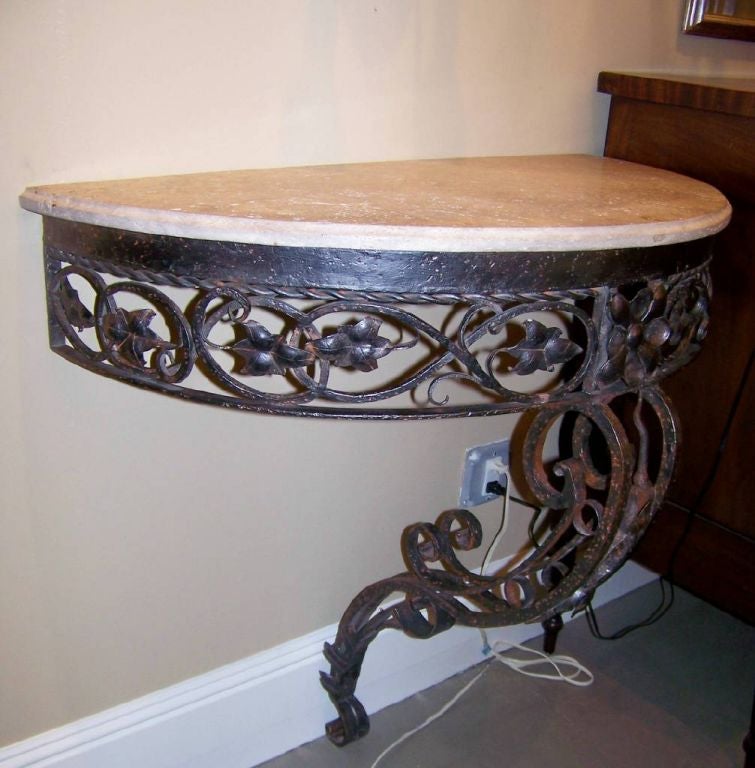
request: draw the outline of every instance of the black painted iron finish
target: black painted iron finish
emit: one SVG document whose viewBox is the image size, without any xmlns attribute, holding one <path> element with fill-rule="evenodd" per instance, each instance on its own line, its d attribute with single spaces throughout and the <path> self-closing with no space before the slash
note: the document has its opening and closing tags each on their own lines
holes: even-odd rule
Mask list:
<svg viewBox="0 0 755 768">
<path fill-rule="evenodd" d="M 369 718 L 354 693 L 369 643 L 385 628 L 401 629 L 411 637 L 428 638 L 457 624 L 483 628 L 540 620 L 554 643 L 563 610 L 580 610 L 597 587 L 625 562 L 662 500 L 673 470 L 679 435 L 672 408 L 657 384 L 696 354 L 708 326 L 710 239 L 644 249 L 535 253 L 417 253 L 274 247 L 141 234 L 49 218 L 45 218 L 45 252 L 51 349 L 68 360 L 104 376 L 188 400 L 265 413 L 319 417 L 385 419 L 437 418 L 533 411 L 521 457 L 521 474 L 537 502 L 551 511 L 552 524 L 525 558 L 499 574 L 475 574 L 460 563 L 455 551 L 479 548 L 483 534 L 478 520 L 466 510 L 445 511 L 434 523 L 419 523 L 406 529 L 401 544 L 409 570 L 362 589 L 344 614 L 335 641 L 324 649 L 331 668 L 321 679 L 339 715 L 326 729 L 331 741 L 342 746 L 368 733 Z M 416 352 L 422 343 L 428 349 L 421 359 L 412 358 L 386 383 L 366 384 L 385 358 Z M 554 464 L 543 457 L 549 432 L 565 429 L 567 448 Z M 485 401 L 456 404 L 443 388 L 460 382 Z M 540 392 L 510 383 L 544 372 L 559 376 Z M 445 305 L 457 323 L 427 321 L 420 310 L 427 304 Z M 420 385 L 428 387 L 424 403 L 396 408 L 394 398 L 417 394 Z M 399 603 L 385 610 L 380 604 L 394 592 L 405 595 Z M 352 390 L 334 382 L 334 371 L 357 383 Z M 172 296 L 175 288 L 190 294 L 183 307 Z M 199 375 L 211 385 L 203 389 L 186 382 Z M 265 386 L 270 382 L 289 385 L 287 392 Z M 654 434 L 660 451 L 649 450 Z"/>
<path fill-rule="evenodd" d="M 445 252 L 379 251 L 325 248 L 300 248 L 195 239 L 137 233 L 45 217 L 45 245 L 63 261 L 100 265 L 118 276 L 147 275 L 150 282 L 208 288 L 222 285 L 253 286 L 295 291 L 311 289 L 411 295 L 454 293 L 458 294 L 523 293 L 564 290 L 645 279 L 683 272 L 700 265 L 710 256 L 710 242 L 705 240 L 646 248 L 534 252 Z"/>
<path fill-rule="evenodd" d="M 539 409 L 526 434 L 521 467 L 533 496 L 557 518 L 525 559 L 494 574 L 481 574 L 469 570 L 457 559 L 456 552 L 480 548 L 483 534 L 478 520 L 467 510 L 444 511 L 434 523 L 416 523 L 405 530 L 401 546 L 409 570 L 368 586 L 357 595 L 344 613 L 334 643 L 326 643 L 324 652 L 331 669 L 320 677 L 339 715 L 326 725 L 326 733 L 332 742 L 341 747 L 367 734 L 370 720 L 354 692 L 369 643 L 384 629 L 399 629 L 412 638 L 428 639 L 458 624 L 482 629 L 544 620 L 545 626 L 557 632 L 562 612 L 582 609 L 596 588 L 625 561 L 634 543 L 649 524 L 666 490 L 673 470 L 678 434 L 670 404 L 658 389 L 650 388 L 634 395 L 628 423 L 613 410 L 610 400 L 597 399 L 574 406 L 547 405 Z M 571 449 L 548 471 L 543 452 L 547 432 L 567 414 L 577 415 L 570 425 Z M 662 432 L 662 454 L 654 463 L 648 459 L 648 427 L 652 424 Z M 597 444 L 611 457 L 607 466 L 595 467 Z M 403 594 L 403 600 L 381 609 L 381 603 L 395 593 Z"/>
<path fill-rule="evenodd" d="M 684 275 L 700 273 L 710 252 L 710 239 L 687 244 L 621 251 L 473 254 L 359 253 L 351 251 L 279 248 L 131 233 L 47 217 L 45 221 L 45 254 L 47 262 L 52 349 L 67 359 L 104 376 L 193 401 L 273 414 L 368 419 L 422 419 L 507 413 L 567 398 L 594 380 L 602 351 L 590 305 L 607 301 L 613 286 L 673 274 L 685 284 Z M 547 393 L 526 394 L 510 385 L 510 379 L 555 369 L 568 363 L 577 371 Z M 430 303 L 448 305 L 450 314 L 463 310 L 465 318 L 456 332 L 448 333 L 445 322 L 429 324 L 415 307 Z M 658 354 L 664 374 L 686 361 L 689 338 L 669 344 L 662 338 Z M 369 376 L 389 353 L 397 363 L 401 355 L 407 369 L 387 384 Z M 462 383 L 480 396 L 468 402 L 453 402 L 443 391 L 450 382 Z M 194 291 L 183 309 L 156 285 L 186 288 Z M 83 281 L 95 295 L 93 306 L 84 306 L 73 283 Z M 119 301 L 125 295 L 140 296 L 145 308 L 129 312 Z M 557 325 L 559 316 L 582 328 L 578 340 Z M 279 328 L 267 327 L 256 318 L 264 312 L 278 316 Z M 348 372 L 350 388 L 332 384 L 335 371 Z M 199 370 L 210 385 L 194 386 L 186 379 Z M 428 352 L 422 360 L 408 358 L 407 351 L 424 345 Z M 168 331 L 161 338 L 150 325 L 160 315 Z M 512 326 L 525 336 L 518 344 L 503 338 Z M 553 326 L 527 316 L 547 312 L 554 317 Z M 409 394 L 418 405 L 398 407 L 398 397 Z M 221 344 L 212 338 L 221 329 L 235 336 Z M 287 384 L 286 392 L 265 385 L 271 381 Z M 619 282 L 600 282 L 613 269 Z M 94 341 L 83 338 L 86 330 L 94 331 Z M 384 329 L 389 327 L 400 339 L 391 339 Z M 479 351 L 487 344 L 487 358 Z M 420 385 L 428 390 L 417 396 Z"/>
</svg>

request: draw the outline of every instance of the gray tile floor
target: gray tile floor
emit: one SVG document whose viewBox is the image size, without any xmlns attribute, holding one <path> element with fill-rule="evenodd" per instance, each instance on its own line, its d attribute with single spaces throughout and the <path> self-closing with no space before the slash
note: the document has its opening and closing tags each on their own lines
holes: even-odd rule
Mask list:
<svg viewBox="0 0 755 768">
<path fill-rule="evenodd" d="M 755 629 L 677 589 L 675 606 L 660 622 L 612 642 L 593 639 L 583 618 L 570 622 L 560 634 L 558 652 L 573 655 L 592 670 L 596 680 L 589 689 L 524 677 L 496 663 L 446 715 L 395 749 L 380 764 L 380 768 L 446 768 L 463 766 L 528 768 L 742 768 L 741 740 L 748 727 L 755 679 Z M 371 733 L 363 740 L 339 750 L 322 738 L 264 764 L 266 768 L 368 768 L 387 745 L 442 707 L 480 668 L 475 668 L 372 716 Z M 604 635 L 644 616 L 658 604 L 659 592 L 655 583 L 606 606 L 597 614 Z"/>
</svg>

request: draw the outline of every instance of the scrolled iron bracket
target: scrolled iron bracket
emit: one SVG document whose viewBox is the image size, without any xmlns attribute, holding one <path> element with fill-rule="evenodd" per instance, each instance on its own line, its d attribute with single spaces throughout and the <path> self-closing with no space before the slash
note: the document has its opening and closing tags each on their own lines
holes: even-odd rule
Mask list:
<svg viewBox="0 0 755 768">
<path fill-rule="evenodd" d="M 354 599 L 342 617 L 335 640 L 325 645 L 324 654 L 331 668 L 320 679 L 339 716 L 326 725 L 326 734 L 339 747 L 367 734 L 370 721 L 355 692 L 362 664 L 368 646 L 383 629 L 399 629 L 412 638 L 427 639 L 456 625 L 483 628 L 557 619 L 561 613 L 582 608 L 594 590 L 624 563 L 635 543 L 646 529 L 665 492 L 673 470 L 678 430 L 670 404 L 660 390 L 651 385 L 628 395 L 634 402 L 629 419 L 636 437 L 633 443 L 621 416 L 628 409 L 613 396 L 603 396 L 568 404 L 547 404 L 537 410 L 525 437 L 520 469 L 534 498 L 555 517 L 546 536 L 519 562 L 493 575 L 475 573 L 461 564 L 455 552 L 478 548 L 483 540 L 479 521 L 467 509 L 443 512 L 435 523 L 415 523 L 405 530 L 401 546 L 409 570 L 366 587 Z M 562 420 L 570 431 L 572 450 L 549 470 L 542 454 L 549 431 Z M 662 432 L 662 456 L 651 466 L 648 456 L 648 421 Z M 395 592 L 404 595 L 399 602 L 384 609 L 381 604 Z"/>
</svg>

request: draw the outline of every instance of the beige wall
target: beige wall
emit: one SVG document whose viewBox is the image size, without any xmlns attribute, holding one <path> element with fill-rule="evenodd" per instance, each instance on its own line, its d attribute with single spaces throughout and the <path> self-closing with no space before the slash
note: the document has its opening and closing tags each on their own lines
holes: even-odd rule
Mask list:
<svg viewBox="0 0 755 768">
<path fill-rule="evenodd" d="M 157 397 L 87 374 L 47 351 L 39 218 L 18 209 L 15 196 L 28 184 L 217 169 L 359 160 L 507 153 L 601 152 L 608 100 L 594 91 L 597 72 L 604 68 L 755 74 L 755 45 L 679 36 L 680 3 L 674 0 L 11 0 L 0 2 L 0 229 L 3 247 L 0 404 L 2 409 L 0 561 L 0 744 L 19 739 L 215 667 L 335 621 L 358 587 L 401 569 L 398 535 L 407 522 L 431 518 L 456 502 L 463 448 L 505 433 L 504 419 L 390 425 L 306 421 L 231 413 Z"/>
</svg>

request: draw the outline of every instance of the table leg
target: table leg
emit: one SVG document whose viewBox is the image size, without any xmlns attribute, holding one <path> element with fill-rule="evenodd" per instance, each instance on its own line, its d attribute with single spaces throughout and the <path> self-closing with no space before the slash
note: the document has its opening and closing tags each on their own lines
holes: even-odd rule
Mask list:
<svg viewBox="0 0 755 768">
<path fill-rule="evenodd" d="M 563 619 L 560 613 L 557 613 L 542 622 L 544 633 L 543 649 L 545 653 L 550 654 L 555 653 L 556 645 L 558 636 L 564 625 Z"/>
<path fill-rule="evenodd" d="M 562 612 L 582 609 L 598 585 L 623 564 L 662 500 L 672 473 L 677 439 L 677 428 L 669 402 L 657 388 L 647 388 L 633 394 L 634 404 L 626 426 L 621 420 L 627 410 L 620 398 L 580 397 L 569 403 L 547 404 L 537 411 L 526 434 L 522 453 L 523 477 L 540 504 L 560 513 L 551 530 L 520 564 L 490 576 L 475 574 L 460 563 L 455 552 L 475 549 L 482 544 L 482 529 L 476 517 L 466 509 L 443 512 L 434 523 L 416 523 L 405 530 L 401 548 L 410 570 L 366 587 L 354 599 L 342 617 L 334 643 L 324 645 L 330 671 L 320 678 L 339 715 L 325 727 L 328 737 L 340 747 L 367 734 L 370 720 L 354 693 L 367 647 L 383 629 L 400 629 L 412 638 L 427 639 L 458 624 L 484 628 L 539 621 L 556 630 Z M 570 454 L 551 465 L 543 458 L 548 432 L 566 424 L 570 431 Z M 661 437 L 660 453 L 654 462 L 649 457 L 649 425 L 653 422 Z M 403 593 L 404 599 L 386 609 L 380 606 L 393 593 Z"/>
</svg>

